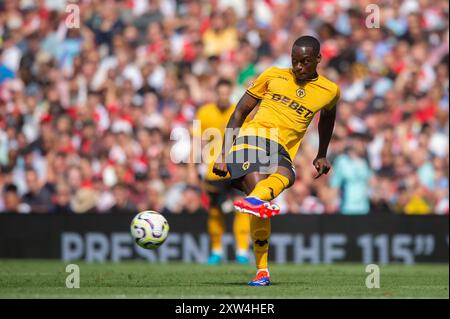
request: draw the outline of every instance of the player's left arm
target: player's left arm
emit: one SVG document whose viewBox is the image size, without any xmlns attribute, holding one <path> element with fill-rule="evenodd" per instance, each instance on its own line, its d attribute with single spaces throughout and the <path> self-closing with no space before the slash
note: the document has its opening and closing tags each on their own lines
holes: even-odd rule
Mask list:
<svg viewBox="0 0 450 319">
<path fill-rule="evenodd" d="M 331 163 L 329 161 L 326 157 L 328 148 L 332 135 L 335 123 L 336 115 L 336 104 L 330 109 L 323 108 L 320 113 L 320 117 L 318 125 L 319 139 L 319 147 L 318 152 L 316 157 L 313 161 L 313 164 L 319 174 L 314 178 L 319 178 L 323 174 L 327 174 L 331 167 Z"/>
</svg>

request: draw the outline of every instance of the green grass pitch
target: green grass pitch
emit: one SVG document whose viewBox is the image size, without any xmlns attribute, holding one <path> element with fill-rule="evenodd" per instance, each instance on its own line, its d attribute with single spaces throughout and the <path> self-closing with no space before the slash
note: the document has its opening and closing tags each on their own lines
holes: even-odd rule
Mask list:
<svg viewBox="0 0 450 319">
<path fill-rule="evenodd" d="M 245 283 L 254 276 L 254 265 L 243 266 L 230 263 L 217 266 L 213 266 L 177 263 L 155 264 L 140 262 L 133 262 L 94 264 L 78 263 L 80 271 L 80 289 L 66 289 L 66 277 L 70 274 L 65 271 L 66 263 L 54 261 L 31 260 L 27 261 L 9 260 L 0 260 L 0 298 L 172 298 L 176 299 L 217 298 L 340 298 L 449 298 L 449 271 L 448 264 L 419 264 L 411 266 L 395 265 L 380 266 L 380 288 L 368 289 L 365 284 L 366 275 L 365 266 L 361 264 L 303 265 L 288 264 L 284 265 L 271 265 L 271 276 L 273 284 L 268 287 L 249 287 Z"/>
</svg>

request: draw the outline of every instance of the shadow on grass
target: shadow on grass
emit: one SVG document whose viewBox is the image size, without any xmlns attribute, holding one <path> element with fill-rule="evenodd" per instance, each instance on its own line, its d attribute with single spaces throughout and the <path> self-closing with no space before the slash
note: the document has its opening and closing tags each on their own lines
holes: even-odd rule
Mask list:
<svg viewBox="0 0 450 319">
<path fill-rule="evenodd" d="M 248 281 L 226 281 L 222 282 L 216 281 L 203 281 L 198 283 L 200 285 L 211 285 L 232 286 L 248 286 Z M 307 285 L 310 283 L 299 281 L 295 282 L 291 281 L 280 281 L 276 280 L 271 282 L 270 286 L 280 286 L 289 287 L 289 286 L 293 287 L 297 287 Z"/>
</svg>

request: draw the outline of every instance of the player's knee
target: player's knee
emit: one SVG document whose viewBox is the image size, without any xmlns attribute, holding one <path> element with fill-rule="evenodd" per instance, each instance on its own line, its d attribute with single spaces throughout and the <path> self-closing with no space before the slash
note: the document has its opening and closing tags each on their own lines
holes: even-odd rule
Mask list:
<svg viewBox="0 0 450 319">
<path fill-rule="evenodd" d="M 279 167 L 277 171 L 277 173 L 278 173 L 286 177 L 288 181 L 288 183 L 285 188 L 289 188 L 294 184 L 295 180 L 295 176 L 288 168 L 284 167 Z"/>
</svg>

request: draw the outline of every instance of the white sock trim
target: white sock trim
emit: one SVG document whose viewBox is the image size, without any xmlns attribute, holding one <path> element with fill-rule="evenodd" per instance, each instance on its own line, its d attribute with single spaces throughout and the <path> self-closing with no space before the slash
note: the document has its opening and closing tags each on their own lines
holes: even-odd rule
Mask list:
<svg viewBox="0 0 450 319">
<path fill-rule="evenodd" d="M 248 256 L 248 250 L 241 249 L 237 249 L 236 251 L 236 255 L 241 256 L 249 257 Z"/>
</svg>

